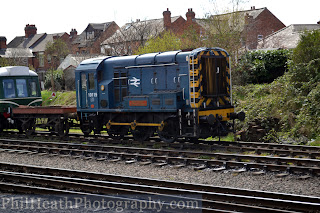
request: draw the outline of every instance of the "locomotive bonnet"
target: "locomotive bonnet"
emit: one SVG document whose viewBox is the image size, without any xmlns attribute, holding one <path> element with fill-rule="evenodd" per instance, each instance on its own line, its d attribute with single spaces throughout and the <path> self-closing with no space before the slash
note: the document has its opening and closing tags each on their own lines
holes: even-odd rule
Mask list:
<svg viewBox="0 0 320 213">
<path fill-rule="evenodd" d="M 233 124 L 227 121 L 234 119 L 244 119 L 244 113 L 235 113 L 231 94 L 231 73 L 229 55 L 223 48 L 199 48 L 189 52 L 179 51 L 162 52 L 130 56 L 96 58 L 83 61 L 77 68 L 75 72 L 77 99 L 77 110 L 81 123 L 81 129 L 86 135 L 93 131 L 97 133 L 103 130 L 107 130 L 109 135 L 116 138 L 120 138 L 131 132 L 136 140 L 146 140 L 156 132 L 163 141 L 171 142 L 180 137 L 191 139 L 226 135 L 233 130 Z"/>
</svg>

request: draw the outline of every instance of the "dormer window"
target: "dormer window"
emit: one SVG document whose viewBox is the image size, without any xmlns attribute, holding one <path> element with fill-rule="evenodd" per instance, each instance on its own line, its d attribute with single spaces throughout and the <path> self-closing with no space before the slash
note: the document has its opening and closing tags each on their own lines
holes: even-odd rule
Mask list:
<svg viewBox="0 0 320 213">
<path fill-rule="evenodd" d="M 86 33 L 86 37 L 88 40 L 93 39 L 94 39 L 94 31 L 91 31 Z"/>
</svg>

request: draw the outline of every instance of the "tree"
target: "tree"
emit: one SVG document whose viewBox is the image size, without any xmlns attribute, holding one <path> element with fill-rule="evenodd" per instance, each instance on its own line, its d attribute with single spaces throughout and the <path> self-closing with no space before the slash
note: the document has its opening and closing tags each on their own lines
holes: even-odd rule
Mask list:
<svg viewBox="0 0 320 213">
<path fill-rule="evenodd" d="M 48 42 L 46 45 L 45 52 L 45 56 L 48 60 L 48 63 L 50 63 L 51 81 L 52 90 L 54 91 L 55 90 L 55 86 L 54 81 L 53 71 L 56 70 L 62 60 L 68 55 L 69 51 L 67 44 L 61 39 L 59 38 L 52 42 Z"/>
<path fill-rule="evenodd" d="M 144 46 L 147 41 L 152 37 L 158 36 L 163 28 L 163 24 L 160 19 L 158 20 L 148 20 L 142 21 L 138 20 L 134 22 L 128 23 L 121 28 L 122 29 L 117 30 L 115 34 L 101 44 L 103 48 L 105 54 L 110 55 L 130 55 L 137 51 L 140 46 Z"/>
<path fill-rule="evenodd" d="M 169 31 L 164 31 L 162 34 L 156 37 L 153 37 L 148 40 L 147 41 L 144 46 L 140 46 L 136 53 L 136 54 L 140 54 L 158 52 L 162 52 L 169 51 L 178 50 L 182 48 L 182 43 L 180 38 L 179 38 L 171 32 Z"/>
<path fill-rule="evenodd" d="M 312 60 L 320 58 L 320 30 L 315 30 L 311 31 L 306 31 L 300 35 L 300 41 L 295 49 L 294 48 L 293 55 L 293 61 L 295 64 L 304 63 L 308 63 Z"/>
<path fill-rule="evenodd" d="M 0 67 L 10 66 L 10 64 L 6 58 L 4 58 L 0 57 Z"/>
<path fill-rule="evenodd" d="M 245 2 L 245 0 L 230 0 L 230 4 L 231 6 L 225 9 L 220 9 L 224 2 L 216 0 L 212 0 L 213 6 L 213 12 L 208 13 L 206 19 L 203 20 L 203 24 L 206 29 L 206 33 L 204 42 L 206 46 L 210 46 L 212 47 L 216 46 L 221 47 L 225 49 L 230 53 L 233 58 L 238 58 L 239 50 L 245 43 L 246 39 L 246 27 L 245 14 L 241 11 L 241 7 Z M 221 13 L 223 15 L 217 15 Z"/>
</svg>

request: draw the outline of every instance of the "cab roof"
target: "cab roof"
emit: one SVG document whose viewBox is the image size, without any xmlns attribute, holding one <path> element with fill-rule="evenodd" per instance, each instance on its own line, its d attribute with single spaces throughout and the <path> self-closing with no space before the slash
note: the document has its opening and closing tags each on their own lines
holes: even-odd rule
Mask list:
<svg viewBox="0 0 320 213">
<path fill-rule="evenodd" d="M 29 70 L 29 67 L 21 66 L 8 66 L 6 67 L 0 67 L 0 76 L 38 76 L 38 74 L 36 72 Z"/>
</svg>

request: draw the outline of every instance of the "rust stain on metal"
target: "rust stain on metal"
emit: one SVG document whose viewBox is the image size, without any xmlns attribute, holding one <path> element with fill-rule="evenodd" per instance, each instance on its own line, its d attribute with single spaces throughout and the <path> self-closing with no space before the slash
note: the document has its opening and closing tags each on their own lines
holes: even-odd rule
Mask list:
<svg viewBox="0 0 320 213">
<path fill-rule="evenodd" d="M 129 102 L 129 106 L 147 106 L 147 100 L 132 100 L 130 101 Z"/>
</svg>

